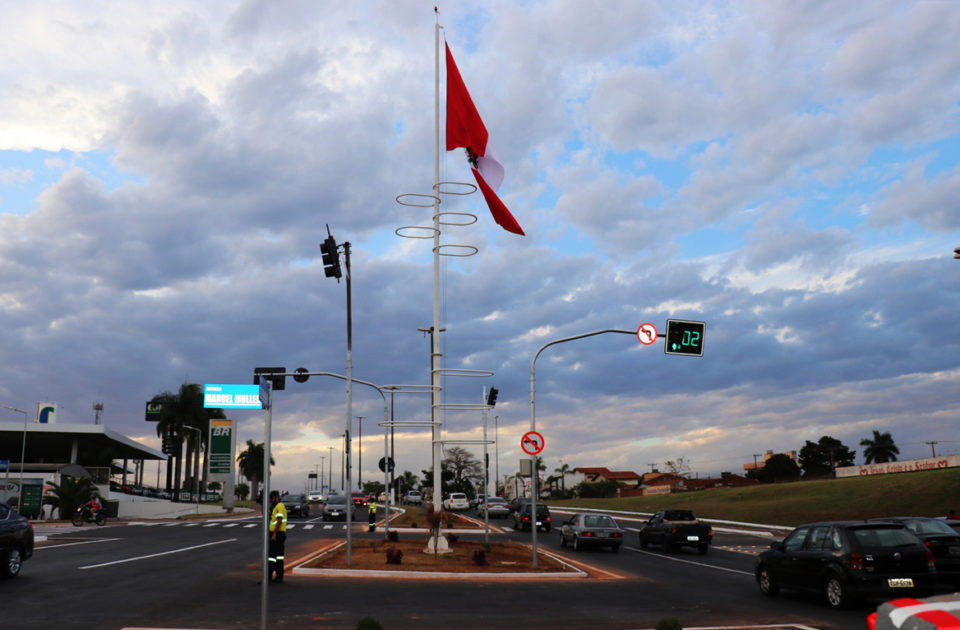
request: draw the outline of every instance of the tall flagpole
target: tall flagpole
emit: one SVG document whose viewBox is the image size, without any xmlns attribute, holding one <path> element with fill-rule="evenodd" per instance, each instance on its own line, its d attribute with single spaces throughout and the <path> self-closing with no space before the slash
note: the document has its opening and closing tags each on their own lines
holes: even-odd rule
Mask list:
<svg viewBox="0 0 960 630">
<path fill-rule="evenodd" d="M 439 53 L 440 31 L 438 15 L 435 27 L 435 157 L 433 218 L 434 238 L 433 256 L 434 260 L 433 297 L 433 322 L 431 334 L 431 407 L 432 439 L 433 504 L 435 511 L 440 509 L 442 495 L 441 484 L 441 470 L 442 448 L 440 443 L 439 412 L 441 355 L 439 345 L 440 319 L 439 298 L 440 276 L 440 200 L 439 196 L 440 178 L 440 57 Z M 433 545 L 439 545 L 439 529 L 438 538 Z"/>
</svg>

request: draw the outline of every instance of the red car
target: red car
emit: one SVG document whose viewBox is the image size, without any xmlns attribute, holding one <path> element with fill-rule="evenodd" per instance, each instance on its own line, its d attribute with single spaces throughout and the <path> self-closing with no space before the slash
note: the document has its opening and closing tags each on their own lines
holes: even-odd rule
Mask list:
<svg viewBox="0 0 960 630">
<path fill-rule="evenodd" d="M 367 503 L 367 499 L 366 495 L 362 492 L 357 491 L 352 493 L 352 500 L 354 507 L 365 507 Z"/>
</svg>

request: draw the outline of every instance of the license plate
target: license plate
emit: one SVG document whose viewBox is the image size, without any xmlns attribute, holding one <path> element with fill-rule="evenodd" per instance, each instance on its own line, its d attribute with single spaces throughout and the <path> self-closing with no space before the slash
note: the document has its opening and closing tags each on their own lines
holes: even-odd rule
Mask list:
<svg viewBox="0 0 960 630">
<path fill-rule="evenodd" d="M 912 578 L 889 578 L 888 581 L 888 586 L 892 588 L 912 588 L 914 585 Z"/>
<path fill-rule="evenodd" d="M 690 535 L 688 536 L 687 537 L 687 541 L 694 542 L 699 541 L 699 536 L 694 535 Z"/>
<path fill-rule="evenodd" d="M 542 522 L 541 521 L 537 521 L 536 524 L 538 526 L 542 526 Z"/>
</svg>

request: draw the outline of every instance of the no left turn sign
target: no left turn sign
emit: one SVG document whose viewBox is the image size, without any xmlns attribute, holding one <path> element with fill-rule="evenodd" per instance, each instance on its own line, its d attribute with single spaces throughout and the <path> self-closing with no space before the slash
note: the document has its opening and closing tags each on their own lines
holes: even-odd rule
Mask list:
<svg viewBox="0 0 960 630">
<path fill-rule="evenodd" d="M 657 329 L 652 323 L 644 323 L 637 329 L 637 337 L 641 344 L 646 345 L 651 345 L 657 340 Z"/>
<path fill-rule="evenodd" d="M 521 443 L 521 447 L 523 451 L 529 455 L 536 455 L 542 452 L 545 445 L 544 437 L 539 432 L 533 431 L 529 431 L 522 436 Z"/>
</svg>

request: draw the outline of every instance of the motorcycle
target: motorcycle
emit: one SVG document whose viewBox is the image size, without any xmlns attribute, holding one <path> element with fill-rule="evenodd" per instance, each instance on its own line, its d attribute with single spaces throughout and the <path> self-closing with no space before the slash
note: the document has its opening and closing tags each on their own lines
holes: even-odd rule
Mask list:
<svg viewBox="0 0 960 630">
<path fill-rule="evenodd" d="M 94 516 L 88 503 L 77 508 L 71 520 L 73 525 L 78 527 L 82 525 L 83 523 L 93 521 L 99 526 L 104 526 L 106 519 L 102 509 L 98 511 L 95 516 Z"/>
</svg>

